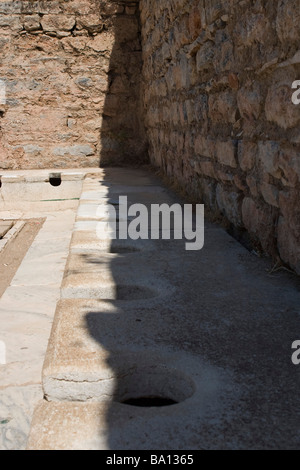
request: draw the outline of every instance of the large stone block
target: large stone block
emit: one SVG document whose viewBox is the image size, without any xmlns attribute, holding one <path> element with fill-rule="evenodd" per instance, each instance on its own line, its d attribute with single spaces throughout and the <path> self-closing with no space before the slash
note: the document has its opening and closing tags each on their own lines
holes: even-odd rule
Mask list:
<svg viewBox="0 0 300 470">
<path fill-rule="evenodd" d="M 300 180 L 300 152 L 299 148 L 287 146 L 282 147 L 279 155 L 278 164 L 279 168 L 282 170 L 283 174 L 281 181 L 285 186 L 295 187 Z"/>
<path fill-rule="evenodd" d="M 216 190 L 216 198 L 219 209 L 234 226 L 238 227 L 242 225 L 242 212 L 241 210 L 242 194 L 234 191 L 227 190 L 219 183 Z"/>
<path fill-rule="evenodd" d="M 276 216 L 273 210 L 269 208 L 261 206 L 254 202 L 252 198 L 247 197 L 243 200 L 242 209 L 242 213 L 243 223 L 248 232 L 252 235 L 258 240 L 259 240 L 264 250 L 269 254 L 273 254 L 273 242 L 275 231 L 275 226 Z"/>
<path fill-rule="evenodd" d="M 83 145 L 78 144 L 73 146 L 57 147 L 53 149 L 53 155 L 58 156 L 64 156 L 65 154 L 69 154 L 73 156 L 87 156 L 95 154 L 95 150 L 92 146 L 83 144 Z"/>
<path fill-rule="evenodd" d="M 234 60 L 233 43 L 229 35 L 222 30 L 217 31 L 215 39 L 215 48 L 214 61 L 213 59 L 215 69 L 217 73 L 223 73 L 226 71 L 234 70 Z"/>
<path fill-rule="evenodd" d="M 278 6 L 276 22 L 276 30 L 279 38 L 282 43 L 284 43 L 287 41 L 298 41 L 299 43 L 300 37 L 299 23 L 300 9 L 300 5 L 298 0 L 282 0 L 278 2 Z"/>
<path fill-rule="evenodd" d="M 279 207 L 279 200 L 278 202 L 279 196 L 279 191 L 277 187 L 271 184 L 264 182 L 261 183 L 260 190 L 262 195 L 265 201 L 270 205 L 275 207 Z"/>
<path fill-rule="evenodd" d="M 236 97 L 234 93 L 230 91 L 220 92 L 221 93 L 211 94 L 209 97 L 209 116 L 211 120 L 215 123 L 232 124 L 236 122 L 236 118 L 237 104 Z"/>
<path fill-rule="evenodd" d="M 201 47 L 197 53 L 196 58 L 196 62 L 197 72 L 202 72 L 209 69 L 212 66 L 215 53 L 215 46 L 213 42 L 212 41 L 208 41 Z"/>
<path fill-rule="evenodd" d="M 201 135 L 197 135 L 195 138 L 195 144 L 194 148 L 197 155 L 200 155 L 204 157 L 211 158 L 215 155 L 214 154 L 215 145 L 212 139 L 210 139 L 205 136 Z"/>
<path fill-rule="evenodd" d="M 270 141 L 265 142 L 259 142 L 258 146 L 257 161 L 260 166 L 264 172 L 269 174 L 275 177 L 280 177 L 279 163 L 279 159 L 280 145 L 278 142 Z"/>
<path fill-rule="evenodd" d="M 205 12 L 206 24 L 210 24 L 215 21 L 219 18 L 226 13 L 229 13 L 230 9 L 230 4 L 229 0 L 217 0 L 219 1 L 211 0 L 207 0 L 205 4 Z"/>
<path fill-rule="evenodd" d="M 238 157 L 239 165 L 243 171 L 247 172 L 253 168 L 255 164 L 258 151 L 258 149 L 256 143 L 244 141 L 239 141 L 238 146 Z"/>
<path fill-rule="evenodd" d="M 75 17 L 76 16 L 72 16 L 58 15 L 51 14 L 49 15 L 44 15 L 42 19 L 41 20 L 41 24 L 43 28 L 44 31 L 50 31 L 48 32 L 55 31 L 70 31 L 74 27 L 76 22 Z"/>
<path fill-rule="evenodd" d="M 267 120 L 271 122 L 275 123 L 282 128 L 286 130 L 294 127 L 298 125 L 300 121 L 300 115 L 299 108 L 293 104 L 292 99 L 292 95 L 294 90 L 292 90 L 292 81 L 287 83 L 274 83 L 269 89 L 266 100 L 265 107 L 265 111 Z"/>
<path fill-rule="evenodd" d="M 237 142 L 232 140 L 224 141 L 224 142 L 220 141 L 216 142 L 216 157 L 218 161 L 222 164 L 230 167 L 235 168 L 237 167 L 236 154 Z"/>
<path fill-rule="evenodd" d="M 259 83 L 256 82 L 254 85 L 249 86 L 249 85 L 242 88 L 238 91 L 237 98 L 238 105 L 241 116 L 245 119 L 250 120 L 257 120 L 259 117 L 262 110 L 263 99 Z"/>
<path fill-rule="evenodd" d="M 26 31 L 36 31 L 42 28 L 40 23 L 41 19 L 39 15 L 31 15 L 29 16 L 25 16 L 24 21 L 24 27 Z"/>
<path fill-rule="evenodd" d="M 292 232 L 288 222 L 284 217 L 280 217 L 278 224 L 278 249 L 281 257 L 283 261 L 294 269 L 296 273 L 300 275 L 300 242 L 299 237 Z"/>
<path fill-rule="evenodd" d="M 272 29 L 271 24 L 269 18 L 265 14 L 261 13 L 252 13 L 248 10 L 238 21 L 234 33 L 234 38 L 237 45 L 244 48 L 254 46 L 256 42 L 262 45 L 266 42 L 266 38 L 272 37 Z"/>
</svg>

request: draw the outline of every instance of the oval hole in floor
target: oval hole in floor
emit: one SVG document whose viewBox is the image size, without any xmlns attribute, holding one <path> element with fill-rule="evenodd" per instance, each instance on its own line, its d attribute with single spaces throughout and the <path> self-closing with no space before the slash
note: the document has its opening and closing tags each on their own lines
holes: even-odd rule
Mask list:
<svg viewBox="0 0 300 470">
<path fill-rule="evenodd" d="M 116 387 L 114 397 L 115 401 L 127 406 L 149 408 L 155 408 L 168 407 L 179 404 L 192 396 L 195 391 L 195 385 L 192 379 L 182 370 L 170 367 L 163 363 L 163 357 L 161 363 L 157 363 L 151 361 L 151 357 L 144 357 L 140 354 L 140 364 L 133 365 L 130 360 L 126 365 L 126 354 L 123 358 L 123 363 L 117 378 L 116 379 Z"/>
<path fill-rule="evenodd" d="M 124 404 L 137 407 L 160 407 L 171 406 L 177 404 L 178 404 L 178 402 L 172 399 L 164 397 L 155 396 L 151 396 L 145 397 L 147 396 L 144 397 L 130 398 L 121 402 Z"/>
</svg>

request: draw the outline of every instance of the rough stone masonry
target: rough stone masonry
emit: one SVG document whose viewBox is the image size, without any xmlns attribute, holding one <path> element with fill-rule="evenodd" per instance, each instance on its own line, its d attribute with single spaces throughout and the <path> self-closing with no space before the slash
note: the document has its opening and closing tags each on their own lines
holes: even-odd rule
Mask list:
<svg viewBox="0 0 300 470">
<path fill-rule="evenodd" d="M 140 0 L 142 30 L 143 78 L 145 85 L 144 103 L 145 121 L 150 149 L 150 159 L 170 176 L 176 179 L 189 195 L 202 202 L 217 216 L 222 216 L 241 233 L 247 232 L 263 251 L 280 258 L 300 274 L 300 107 L 292 103 L 292 83 L 300 77 L 300 0 L 243 0 Z"/>
<path fill-rule="evenodd" d="M 80 167 L 99 166 L 99 163 L 121 164 L 125 158 L 130 161 L 142 158 L 145 151 L 145 141 L 140 109 L 141 48 L 139 36 L 138 2 L 87 0 L 4 1 L 0 0 L 0 80 L 6 85 L 6 105 L 0 105 L 0 169 L 19 169 L 61 167 Z"/>
<path fill-rule="evenodd" d="M 197 201 L 205 204 L 212 214 L 223 219 L 240 234 L 248 233 L 255 246 L 283 262 L 300 274 L 300 106 L 292 103 L 292 83 L 300 78 L 300 5 L 299 0 L 144 0 L 137 1 L 113 0 L 84 0 L 0 1 L 0 78 L 6 85 L 7 104 L 0 106 L 0 168 L 28 168 L 112 165 L 144 161 L 147 148 L 151 162 L 159 167 Z"/>
</svg>

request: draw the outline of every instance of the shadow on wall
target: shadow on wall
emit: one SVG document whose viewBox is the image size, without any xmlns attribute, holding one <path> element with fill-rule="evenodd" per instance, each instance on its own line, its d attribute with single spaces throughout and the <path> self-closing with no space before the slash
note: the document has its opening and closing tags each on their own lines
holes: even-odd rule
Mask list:
<svg viewBox="0 0 300 470">
<path fill-rule="evenodd" d="M 114 44 L 110 59 L 108 74 L 109 82 L 103 110 L 103 119 L 101 131 L 100 167 L 146 163 L 148 159 L 145 131 L 143 123 L 141 79 L 142 67 L 142 54 L 140 36 L 139 13 L 138 2 L 114 1 L 105 4 L 107 15 L 102 15 L 105 27 L 114 30 Z"/>
</svg>

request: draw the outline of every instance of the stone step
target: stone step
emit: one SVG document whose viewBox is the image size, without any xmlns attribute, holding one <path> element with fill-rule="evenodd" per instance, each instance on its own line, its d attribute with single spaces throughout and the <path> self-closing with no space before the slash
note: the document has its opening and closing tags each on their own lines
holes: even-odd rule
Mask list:
<svg viewBox="0 0 300 470">
<path fill-rule="evenodd" d="M 193 400 L 164 408 L 146 408 L 136 407 L 114 402 L 91 403 L 75 402 L 40 402 L 35 411 L 27 446 L 27 450 L 136 450 L 196 449 L 207 448 L 213 440 L 216 449 L 218 444 L 223 444 L 222 437 L 216 437 L 217 430 L 224 433 L 226 427 L 219 424 L 218 418 L 214 418 L 211 409 L 215 400 L 211 399 L 211 406 L 205 407 L 205 401 L 209 401 L 207 396 L 197 403 Z"/>
<path fill-rule="evenodd" d="M 297 395 L 297 382 L 293 380 L 295 370 L 288 371 L 290 345 L 299 321 L 299 292 L 287 283 L 278 290 L 278 279 L 267 275 L 265 261 L 254 257 L 224 231 L 207 223 L 204 249 L 196 252 L 186 251 L 185 240 L 129 240 L 119 241 L 106 239 L 94 215 L 98 197 L 104 207 L 111 196 L 115 200 L 122 190 L 126 195 L 126 179 L 134 180 L 134 172 L 121 176 L 122 171 L 109 170 L 100 181 L 85 182 L 83 190 L 88 199 L 81 199 L 81 209 L 88 203 L 87 220 L 80 220 L 80 210 L 74 229 L 70 250 L 43 370 L 43 387 L 46 400 L 36 411 L 29 442 L 29 449 L 196 449 L 264 447 L 271 448 L 295 446 L 299 424 L 292 407 L 286 407 Z M 163 203 L 168 196 L 168 191 L 156 191 L 157 184 L 147 187 L 143 193 L 139 185 L 130 184 L 130 202 L 141 202 L 139 197 Z M 172 400 L 173 405 L 157 407 L 158 400 Z M 279 367 L 285 371 L 287 381 L 278 373 Z M 126 250 L 111 252 L 116 245 Z"/>
<path fill-rule="evenodd" d="M 214 439 L 215 433 L 219 432 L 221 437 L 226 430 L 228 416 L 222 416 L 221 410 L 225 403 L 223 395 L 229 389 L 231 396 L 227 404 L 229 410 L 237 396 L 237 389 L 228 385 L 228 377 L 217 369 L 205 364 L 195 356 L 167 351 L 140 350 L 133 353 L 127 353 L 121 350 L 114 355 L 103 354 L 102 361 L 93 357 L 91 349 L 88 356 L 74 355 L 72 351 L 64 353 L 69 362 L 61 365 L 60 374 L 55 383 L 50 384 L 50 375 L 46 380 L 46 389 L 48 401 L 41 402 L 35 411 L 28 443 L 28 450 L 86 450 L 171 449 L 198 449 L 209 445 L 210 439 Z M 84 394 L 80 388 L 80 369 L 82 374 L 86 367 L 85 381 L 89 381 L 89 392 Z M 77 376 L 69 374 L 71 362 L 76 366 Z M 54 371 L 55 367 L 48 362 L 46 372 Z M 57 354 L 62 354 L 65 344 L 61 343 Z M 170 406 L 164 406 L 167 399 Z"/>
<path fill-rule="evenodd" d="M 42 401 L 36 408 L 32 422 L 31 429 L 27 444 L 27 450 L 107 450 L 107 444 L 105 434 L 105 425 L 101 435 L 99 428 L 102 422 L 105 423 L 105 417 L 106 407 L 102 405 L 91 403 L 87 404 L 83 403 L 49 403 Z"/>
<path fill-rule="evenodd" d="M 84 253 L 88 250 L 97 250 L 100 256 L 104 253 L 125 253 L 145 251 L 151 251 L 155 249 L 155 243 L 150 240 L 112 240 L 108 238 L 101 239 L 97 234 L 97 231 L 77 230 L 73 232 L 71 243 L 71 252 L 78 252 Z"/>
<path fill-rule="evenodd" d="M 73 299 L 59 301 L 57 309 L 43 369 L 43 379 L 44 393 L 48 400 L 89 400 L 92 396 L 96 401 L 113 394 L 118 377 L 128 374 L 135 369 L 149 367 L 150 370 L 155 365 L 171 362 L 175 363 L 176 351 L 170 356 L 167 348 L 159 347 L 156 342 L 161 333 L 161 324 L 157 320 L 157 316 L 149 315 L 149 310 L 138 303 L 129 307 L 111 302 L 93 300 Z M 142 332 L 146 328 L 146 335 Z"/>
</svg>

